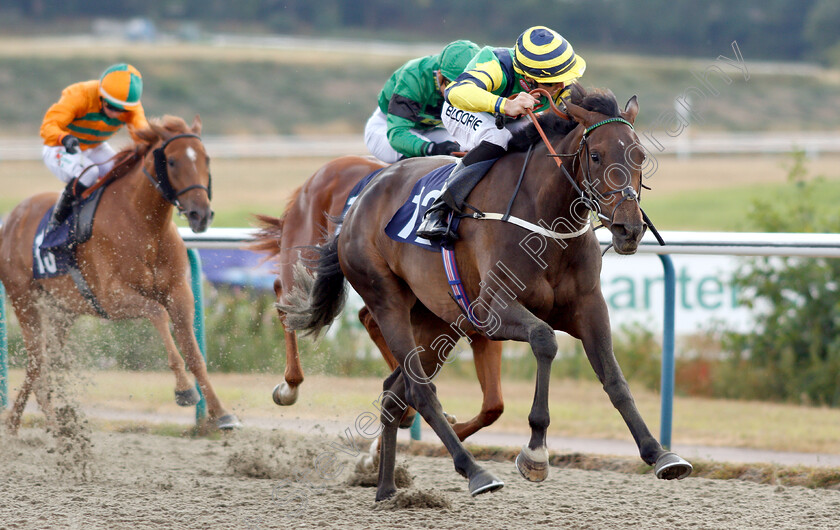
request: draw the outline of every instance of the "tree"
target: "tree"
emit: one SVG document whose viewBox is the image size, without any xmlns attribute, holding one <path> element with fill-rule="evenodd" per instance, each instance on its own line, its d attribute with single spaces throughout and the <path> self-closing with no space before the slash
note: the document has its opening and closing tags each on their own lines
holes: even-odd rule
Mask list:
<svg viewBox="0 0 840 530">
<path fill-rule="evenodd" d="M 840 3 L 835 0 L 818 0 L 809 11 L 806 18 L 804 28 L 804 36 L 821 59 L 829 61 L 836 65 L 840 63 L 840 35 L 837 30 L 840 25 Z"/>
<path fill-rule="evenodd" d="M 840 271 L 840 259 L 760 258 L 752 260 L 735 278 L 735 282 L 747 296 L 744 300 L 749 307 L 759 310 L 755 331 L 746 334 L 726 333 L 724 342 L 730 368 L 720 382 L 724 395 L 764 399 L 778 399 L 840 406 Z M 813 197 L 824 192 L 827 181 L 822 177 L 809 178 L 803 152 L 794 156 L 789 175 L 790 184 L 774 200 L 754 201 L 748 217 L 757 230 L 767 232 L 839 232 L 840 224 L 836 211 L 820 211 L 815 208 Z"/>
</svg>

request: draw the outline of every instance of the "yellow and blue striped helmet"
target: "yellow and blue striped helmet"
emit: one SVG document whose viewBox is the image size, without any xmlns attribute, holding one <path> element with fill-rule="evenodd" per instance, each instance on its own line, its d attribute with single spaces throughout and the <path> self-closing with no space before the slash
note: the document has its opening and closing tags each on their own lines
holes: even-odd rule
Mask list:
<svg viewBox="0 0 840 530">
<path fill-rule="evenodd" d="M 515 71 L 521 75 L 528 76 L 539 82 L 550 83 L 568 82 L 583 76 L 586 64 L 582 57 L 576 55 L 571 45 L 560 35 L 554 31 L 544 26 L 535 26 L 522 33 L 515 43 L 513 64 Z"/>
<path fill-rule="evenodd" d="M 120 63 L 110 66 L 105 70 L 100 78 L 99 87 L 99 94 L 111 105 L 120 109 L 129 109 L 139 106 L 143 87 L 142 76 L 136 68 L 129 64 Z"/>
</svg>

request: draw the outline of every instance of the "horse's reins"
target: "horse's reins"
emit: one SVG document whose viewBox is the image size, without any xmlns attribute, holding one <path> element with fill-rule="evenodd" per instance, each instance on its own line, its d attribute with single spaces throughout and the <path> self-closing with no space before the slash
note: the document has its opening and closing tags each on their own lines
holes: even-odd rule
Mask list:
<svg viewBox="0 0 840 530">
<path fill-rule="evenodd" d="M 143 165 L 143 172 L 165 200 L 172 204 L 178 209 L 179 213 L 183 213 L 184 208 L 178 199 L 179 196 L 193 189 L 204 189 L 208 196 L 208 199 L 212 199 L 212 180 L 208 180 L 208 187 L 201 184 L 194 184 L 177 191 L 172 186 L 169 177 L 167 167 L 167 161 L 165 153 L 165 149 L 172 141 L 182 138 L 198 138 L 200 142 L 200 136 L 192 133 L 184 133 L 173 136 L 164 142 L 159 148 L 155 149 L 153 153 L 154 158 L 155 174 L 154 178 L 146 169 Z"/>
<path fill-rule="evenodd" d="M 588 137 L 591 132 L 602 125 L 615 122 L 622 123 L 633 129 L 633 124 L 621 117 L 608 118 L 585 129 L 577 150 L 572 153 L 556 153 L 531 109 L 527 109 L 526 112 L 549 151 L 549 155 L 555 162 L 569 182 L 580 196 L 587 208 L 597 213 L 598 217 L 611 223 L 617 209 L 625 200 L 634 200 L 638 202 L 640 194 L 629 184 L 624 188 L 607 192 L 600 195 L 611 195 L 621 193 L 621 198 L 612 210 L 609 218 L 600 211 L 600 206 L 593 198 L 593 189 L 589 159 Z M 587 156 L 586 170 L 585 174 L 586 192 L 580 187 L 562 163 L 562 157 L 572 157 L 580 162 L 580 154 L 584 148 Z M 528 93 L 532 95 L 540 94 L 546 97 L 553 112 L 562 118 L 572 121 L 570 117 L 556 106 L 549 92 L 545 89 L 537 88 Z M 654 235 L 660 245 L 664 246 L 665 242 L 639 204 L 644 221 Z"/>
</svg>

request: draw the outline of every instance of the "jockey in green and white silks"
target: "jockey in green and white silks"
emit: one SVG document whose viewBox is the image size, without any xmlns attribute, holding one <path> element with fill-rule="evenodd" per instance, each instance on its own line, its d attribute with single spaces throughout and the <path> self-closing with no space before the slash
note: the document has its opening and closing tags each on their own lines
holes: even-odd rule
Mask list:
<svg viewBox="0 0 840 530">
<path fill-rule="evenodd" d="M 379 94 L 378 105 L 365 126 L 365 143 L 372 154 L 384 162 L 392 163 L 402 158 L 446 154 L 457 151 L 459 147 L 441 123 L 441 111 L 444 100 L 443 89 L 460 74 L 480 48 L 470 41 L 460 40 L 449 44 L 438 54 L 413 59 L 404 64 L 392 74 Z"/>
<path fill-rule="evenodd" d="M 537 26 L 528 29 L 520 35 L 513 48 L 485 47 L 475 56 L 462 74 L 447 88 L 441 118 L 444 126 L 461 146 L 469 152 L 453 171 L 440 197 L 429 209 L 416 235 L 429 239 L 456 239 L 444 220 L 451 209 L 460 213 L 468 194 L 484 175 L 492 162 L 504 154 L 514 132 L 530 123 L 524 116 L 527 110 L 538 112 L 547 108 L 548 101 L 541 105 L 539 99 L 530 95 L 528 91 L 538 88 L 546 89 L 557 103 L 568 93 L 568 86 L 584 73 L 586 64 L 583 58 L 576 55 L 571 45 L 560 35 L 547 27 Z M 508 120 L 502 128 L 496 127 L 496 114 L 519 119 Z M 525 82 L 527 88 L 522 87 L 521 80 Z"/>
</svg>

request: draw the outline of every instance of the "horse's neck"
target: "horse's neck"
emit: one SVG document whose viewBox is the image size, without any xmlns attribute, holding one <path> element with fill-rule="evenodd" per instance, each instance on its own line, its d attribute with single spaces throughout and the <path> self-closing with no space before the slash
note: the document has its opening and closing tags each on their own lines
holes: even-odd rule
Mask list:
<svg viewBox="0 0 840 530">
<path fill-rule="evenodd" d="M 543 144 L 535 149 L 532 163 L 534 167 L 531 171 L 535 178 L 529 179 L 535 197 L 534 212 L 537 219 L 555 227 L 554 231 L 567 232 L 582 228 L 587 221 L 584 210 L 580 205 L 578 192 L 557 162 L 561 162 L 566 172 L 576 180 L 579 167 L 579 157 L 565 156 L 557 158 L 549 156 L 548 148 Z M 577 151 L 580 136 L 574 131 L 552 146 L 557 154 L 569 154 Z"/>
<path fill-rule="evenodd" d="M 173 205 L 166 201 L 160 193 L 154 186 L 144 172 L 144 167 L 142 162 L 131 173 L 127 179 L 126 194 L 124 207 L 132 211 L 138 222 L 145 226 L 152 232 L 163 232 L 171 221 Z"/>
</svg>

